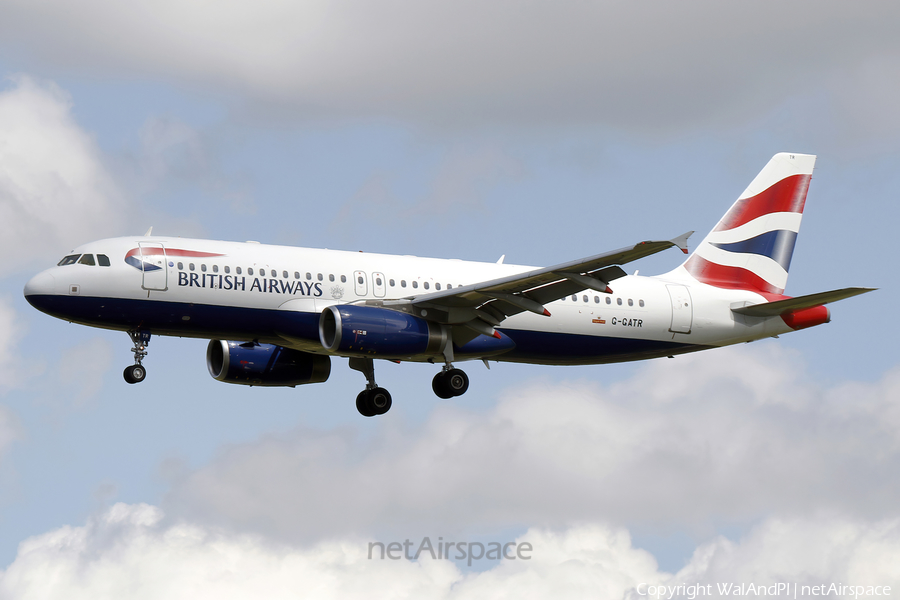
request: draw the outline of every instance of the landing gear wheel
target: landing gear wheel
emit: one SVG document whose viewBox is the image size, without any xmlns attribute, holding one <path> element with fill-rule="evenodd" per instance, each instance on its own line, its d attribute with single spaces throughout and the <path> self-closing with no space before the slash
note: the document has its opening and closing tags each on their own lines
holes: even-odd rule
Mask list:
<svg viewBox="0 0 900 600">
<path fill-rule="evenodd" d="M 447 389 L 451 392 L 453 396 L 461 396 L 466 392 L 469 386 L 469 380 L 465 372 L 459 369 L 454 368 L 446 372 L 445 378 Z"/>
<path fill-rule="evenodd" d="M 464 394 L 467 390 L 469 385 L 469 381 L 465 372 L 459 369 L 454 368 L 446 371 L 442 371 L 434 377 L 432 385 L 434 393 L 439 397 L 443 399 L 447 399 Z"/>
<path fill-rule="evenodd" d="M 146 370 L 142 365 L 136 364 L 126 367 L 123 373 L 123 376 L 126 382 L 130 384 L 140 383 L 146 378 Z"/>
<path fill-rule="evenodd" d="M 389 411 L 392 405 L 392 399 L 390 393 L 384 388 L 377 387 L 370 390 L 363 390 L 357 397 L 356 403 L 357 409 L 362 416 L 371 417 L 384 414 Z"/>
<path fill-rule="evenodd" d="M 382 415 L 389 411 L 392 405 L 392 399 L 390 393 L 384 388 L 377 387 L 369 391 L 369 403 L 375 411 L 375 415 Z"/>
<path fill-rule="evenodd" d="M 356 405 L 358 412 L 365 417 L 373 417 L 376 413 L 372 409 L 368 401 L 369 392 L 368 390 L 364 390 L 357 396 Z"/>
<path fill-rule="evenodd" d="M 453 394 L 449 389 L 447 383 L 446 372 L 441 371 L 433 377 L 432 387 L 434 392 L 439 398 L 446 399 L 452 398 Z"/>
</svg>

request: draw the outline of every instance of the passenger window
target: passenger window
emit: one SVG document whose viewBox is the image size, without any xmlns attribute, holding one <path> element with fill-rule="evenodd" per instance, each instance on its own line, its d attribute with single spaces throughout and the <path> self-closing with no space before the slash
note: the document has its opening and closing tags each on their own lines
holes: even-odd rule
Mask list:
<svg viewBox="0 0 900 600">
<path fill-rule="evenodd" d="M 644 307 L 645 305 L 644 301 L 642 299 L 640 300 L 639 301 L 639 305 L 640 307 Z"/>
<path fill-rule="evenodd" d="M 309 272 L 306 273 L 306 278 L 307 280 L 311 280 L 312 278 L 312 274 Z"/>
<path fill-rule="evenodd" d="M 177 268 L 180 270 L 184 270 L 183 264 L 182 262 L 178 262 L 177 264 Z M 100 256 L 102 256 L 101 254 Z"/>
<path fill-rule="evenodd" d="M 395 285 L 395 281 L 394 279 L 390 279 L 389 281 L 389 285 L 392 287 L 396 286 Z"/>
<path fill-rule="evenodd" d="M 265 269 L 260 269 L 259 271 L 259 275 L 260 277 L 264 277 L 266 276 L 266 272 Z M 253 272 L 249 273 L 252 274 L 252 273 Z"/>
<path fill-rule="evenodd" d="M 340 278 L 342 283 L 346 283 L 346 276 L 342 274 Z"/>
<path fill-rule="evenodd" d="M 236 274 L 238 275 L 242 274 L 242 268 L 240 267 L 236 267 Z"/>
<path fill-rule="evenodd" d="M 376 284 L 377 286 L 381 286 L 382 284 L 382 280 L 380 277 L 376 277 Z"/>
<path fill-rule="evenodd" d="M 362 276 L 359 276 L 357 280 L 360 285 L 364 283 L 364 280 Z"/>
<path fill-rule="evenodd" d="M 452 289 L 452 284 L 447 284 L 447 290 Z"/>
<path fill-rule="evenodd" d="M 583 302 L 587 303 L 588 301 L 589 300 L 587 295 L 583 295 Z"/>
<path fill-rule="evenodd" d="M 598 296 L 594 296 L 594 299 L 595 303 L 599 304 L 600 302 L 600 298 Z"/>
<path fill-rule="evenodd" d="M 335 276 L 333 274 L 329 274 L 329 280 L 330 282 L 334 282 L 335 280 Z"/>
<path fill-rule="evenodd" d="M 195 267 L 194 263 L 189 263 L 189 269 L 190 271 L 194 271 L 195 269 Z"/>
<path fill-rule="evenodd" d="M 440 283 L 436 283 L 435 286 L 436 290 L 440 291 L 441 289 L 441 285 Z"/>
<path fill-rule="evenodd" d="M 611 298 L 607 296 L 605 299 L 607 305 L 610 305 L 611 303 Z"/>
<path fill-rule="evenodd" d="M 623 303 L 622 298 L 617 298 L 617 303 L 619 306 L 623 305 Z"/>
<path fill-rule="evenodd" d="M 628 306 L 633 306 L 633 301 L 632 299 L 628 299 Z"/>
<path fill-rule="evenodd" d="M 407 285 L 405 280 L 401 280 L 400 284 L 401 286 L 401 287 L 405 288 Z"/>
<path fill-rule="evenodd" d="M 412 281 L 412 287 L 417 289 L 418 287 L 418 282 L 416 281 Z"/>
<path fill-rule="evenodd" d="M 248 268 L 247 273 L 248 271 L 248 275 L 252 276 L 254 273 L 253 268 Z"/>
<path fill-rule="evenodd" d="M 110 261 L 107 255 L 103 254 L 98 254 L 97 257 L 98 262 L 99 266 L 109 267 L 110 265 Z"/>
<path fill-rule="evenodd" d="M 213 265 L 212 267 L 212 271 L 215 273 L 218 273 L 218 265 Z"/>
<path fill-rule="evenodd" d="M 287 279 L 289 276 L 288 272 L 285 269 L 283 272 L 283 278 Z"/>
<path fill-rule="evenodd" d="M 300 279 L 300 275 L 299 272 L 295 271 L 294 274 L 294 278 L 296 279 Z"/>
<path fill-rule="evenodd" d="M 572 301 L 577 302 L 577 295 L 575 294 L 574 293 L 571 297 Z"/>
<path fill-rule="evenodd" d="M 207 268 L 205 264 L 201 264 L 201 266 L 200 267 L 202 272 L 206 272 L 207 270 Z"/>
<path fill-rule="evenodd" d="M 429 282 L 425 281 L 423 284 L 424 289 L 429 289 Z"/>
<path fill-rule="evenodd" d="M 226 274 L 230 274 L 230 266 L 224 266 L 224 271 Z"/>
<path fill-rule="evenodd" d="M 81 255 L 70 255 L 65 257 L 59 262 L 57 266 L 64 266 L 76 263 L 78 259 Z"/>
</svg>

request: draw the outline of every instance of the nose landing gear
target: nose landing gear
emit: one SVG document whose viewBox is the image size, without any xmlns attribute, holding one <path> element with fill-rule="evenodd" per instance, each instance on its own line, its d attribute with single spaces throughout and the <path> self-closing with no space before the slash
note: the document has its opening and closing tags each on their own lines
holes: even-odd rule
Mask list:
<svg viewBox="0 0 900 600">
<path fill-rule="evenodd" d="M 142 364 L 142 359 L 148 355 L 146 348 L 149 342 L 151 336 L 150 331 L 138 330 L 128 332 L 134 344 L 133 350 L 135 363 L 125 368 L 123 375 L 126 382 L 130 384 L 140 383 L 146 378 L 146 370 Z"/>
</svg>

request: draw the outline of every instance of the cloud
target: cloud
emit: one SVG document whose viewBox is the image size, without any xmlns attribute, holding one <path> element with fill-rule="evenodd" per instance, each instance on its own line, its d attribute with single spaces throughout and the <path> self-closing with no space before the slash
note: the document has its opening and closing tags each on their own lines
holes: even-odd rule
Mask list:
<svg viewBox="0 0 900 600">
<path fill-rule="evenodd" d="M 6 3 L 0 32 L 8 47 L 47 65 L 92 72 L 141 73 L 236 93 L 270 116 L 279 106 L 301 117 L 389 117 L 452 125 L 489 122 L 525 125 L 600 124 L 645 132 L 745 119 L 813 88 L 838 95 L 849 80 L 884 59 L 884 73 L 896 72 L 900 45 L 892 26 L 900 16 L 896 2 L 868 2 L 865 10 L 847 11 L 844 2 L 828 0 L 814 4 L 777 2 L 723 3 L 704 0 L 688 4 L 607 2 L 578 3 L 530 2 L 419 2 L 396 0 L 374 4 L 335 5 L 327 2 L 219 2 L 213 12 L 206 3 L 166 1 L 122 4 L 103 0 L 88 0 L 75 5 L 59 0 L 39 4 L 22 0 Z M 879 115 L 889 116 L 893 103 L 879 104 Z"/>
<path fill-rule="evenodd" d="M 15 259 L 3 261 L 0 276 L 59 258 L 66 251 L 88 239 L 97 238 L 117 232 L 121 200 L 112 179 L 106 171 L 94 140 L 76 124 L 71 114 L 71 103 L 66 93 L 54 84 L 23 76 L 12 78 L 12 86 L 0 93 L 0 254 Z"/>
<path fill-rule="evenodd" d="M 575 522 L 600 519 L 649 527 L 683 528 L 707 535 L 712 522 L 742 525 L 766 515 L 804 514 L 813 509 L 833 510 L 873 518 L 898 514 L 895 499 L 900 490 L 900 369 L 893 370 L 877 383 L 849 383 L 825 388 L 808 379 L 799 357 L 775 344 L 761 344 L 648 363 L 632 379 L 605 387 L 589 381 L 559 384 L 532 381 L 505 393 L 496 406 L 485 413 L 471 413 L 444 403 L 426 423 L 408 427 L 392 417 L 382 420 L 374 437 L 360 437 L 352 428 L 324 431 L 304 427 L 224 449 L 211 463 L 176 477 L 164 507 L 174 516 L 291 541 L 316 539 L 339 532 L 421 531 L 439 529 L 450 532 L 541 525 L 560 527 Z"/>
<path fill-rule="evenodd" d="M 568 597 L 639 598 L 650 586 L 711 585 L 715 591 L 718 583 L 771 584 L 783 582 L 892 586 L 895 590 L 900 583 L 893 559 L 900 551 L 900 522 L 894 520 L 869 521 L 837 516 L 815 516 L 765 520 L 738 543 L 719 537 L 698 547 L 688 564 L 676 575 L 659 571 L 652 555 L 633 547 L 627 530 L 601 523 L 587 523 L 562 529 L 532 528 L 515 541 L 532 544 L 531 560 L 490 561 L 486 570 L 464 573 L 452 562 L 422 555 L 418 561 L 368 559 L 368 540 L 353 536 L 340 537 L 305 546 L 281 545 L 257 536 L 237 535 L 186 522 L 168 524 L 158 507 L 118 504 L 79 527 L 66 526 L 21 542 L 15 561 L 0 574 L 0 597 L 85 598 L 294 598 L 300 596 L 322 598 L 527 598 Z M 691 597 L 682 589 L 674 598 Z"/>
</svg>

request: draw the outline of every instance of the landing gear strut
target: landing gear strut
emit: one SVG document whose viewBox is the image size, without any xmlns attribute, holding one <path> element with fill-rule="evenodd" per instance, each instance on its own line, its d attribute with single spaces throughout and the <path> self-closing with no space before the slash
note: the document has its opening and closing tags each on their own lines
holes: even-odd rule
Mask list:
<svg viewBox="0 0 900 600">
<path fill-rule="evenodd" d="M 128 333 L 134 344 L 133 352 L 134 354 L 134 364 L 125 368 L 123 375 L 126 382 L 130 384 L 140 383 L 146 378 L 146 370 L 142 364 L 142 359 L 148 355 L 146 348 L 149 343 L 151 335 L 149 331 L 140 330 L 128 331 Z"/>
<path fill-rule="evenodd" d="M 392 399 L 390 393 L 385 389 L 377 386 L 374 376 L 374 365 L 372 358 L 349 358 L 349 368 L 362 372 L 367 380 L 366 388 L 357 397 L 356 403 L 357 409 L 361 415 L 368 417 L 385 414 L 392 407 Z"/>
<path fill-rule="evenodd" d="M 469 385 L 469 380 L 465 372 L 460 369 L 455 368 L 448 362 L 439 373 L 434 377 L 432 385 L 434 393 L 439 397 L 443 399 L 447 399 L 464 394 L 467 390 Z"/>
</svg>

